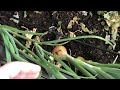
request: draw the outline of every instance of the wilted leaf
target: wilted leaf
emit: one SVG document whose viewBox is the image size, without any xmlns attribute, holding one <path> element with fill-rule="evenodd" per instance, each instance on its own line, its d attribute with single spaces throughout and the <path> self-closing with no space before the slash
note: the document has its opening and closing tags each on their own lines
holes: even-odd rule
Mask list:
<svg viewBox="0 0 120 90">
<path fill-rule="evenodd" d="M 58 26 L 57 30 L 59 34 L 56 35 L 56 39 L 58 39 L 62 38 L 63 32 L 61 27 L 62 23 L 62 21 L 60 21 L 58 22 Z"/>
<path fill-rule="evenodd" d="M 38 14 L 42 14 L 42 12 L 40 11 L 33 11 Z"/>
<path fill-rule="evenodd" d="M 60 68 L 62 65 L 58 62 L 56 62 L 56 66 Z"/>
<path fill-rule="evenodd" d="M 89 30 L 85 25 L 84 23 L 80 23 L 80 25 L 82 29 L 84 32 L 89 32 L 87 33 L 91 34 L 95 32 Z"/>
<path fill-rule="evenodd" d="M 118 27 L 120 27 L 120 22 L 116 23 L 115 22 L 112 26 L 112 38 L 115 42 L 117 35 L 118 31 Z"/>
<path fill-rule="evenodd" d="M 115 44 L 113 45 L 116 46 L 116 42 L 115 41 L 118 35 L 118 27 L 120 27 L 120 16 L 118 12 L 119 11 L 110 11 L 108 12 L 103 14 L 103 15 L 108 26 L 112 28 L 111 34 L 112 34 L 111 38 L 112 36 L 111 41 L 112 42 Z M 114 48 L 115 48 L 116 47 L 114 47 Z"/>
<path fill-rule="evenodd" d="M 103 15 L 108 12 L 106 11 L 97 11 L 97 14 L 99 15 Z"/>
<path fill-rule="evenodd" d="M 24 18 L 28 17 L 27 16 L 27 12 L 25 10 L 24 12 Z"/>
<path fill-rule="evenodd" d="M 104 14 L 104 18 L 107 18 L 105 19 L 110 20 L 111 16 L 110 17 L 109 13 L 105 13 L 107 14 Z"/>
<path fill-rule="evenodd" d="M 75 37 L 77 36 L 75 35 L 74 32 L 69 31 L 68 35 L 69 33 L 69 37 L 72 37 L 70 38 Z"/>
<path fill-rule="evenodd" d="M 30 48 L 30 45 L 32 45 L 32 42 L 30 41 L 26 41 L 25 47 L 26 46 L 28 48 Z"/>
<path fill-rule="evenodd" d="M 19 22 L 19 20 L 12 18 L 9 19 L 12 20 L 14 22 L 18 24 Z"/>
<path fill-rule="evenodd" d="M 40 42 L 41 40 L 42 39 L 38 36 L 37 36 L 33 39 Z"/>
<path fill-rule="evenodd" d="M 109 30 L 109 26 L 106 26 L 105 24 L 104 29 L 108 31 Z"/>
<path fill-rule="evenodd" d="M 112 21 L 105 19 L 108 26 L 109 26 L 110 28 L 113 23 Z"/>
<path fill-rule="evenodd" d="M 110 34 L 109 36 L 107 32 L 105 38 L 105 39 L 109 41 L 110 41 Z M 108 44 L 106 41 L 105 44 Z"/>
<path fill-rule="evenodd" d="M 67 29 L 71 29 L 74 24 L 74 20 L 71 20 L 68 25 L 67 28 Z"/>
<path fill-rule="evenodd" d="M 78 25 L 78 19 L 76 15 L 73 19 L 73 20 L 70 21 L 67 27 L 67 29 L 71 29 L 74 24 L 77 23 Z"/>
<path fill-rule="evenodd" d="M 26 37 L 31 39 L 33 35 L 31 34 L 25 34 Z M 35 28 L 32 29 L 34 30 L 29 32 L 36 32 L 37 29 Z"/>
</svg>

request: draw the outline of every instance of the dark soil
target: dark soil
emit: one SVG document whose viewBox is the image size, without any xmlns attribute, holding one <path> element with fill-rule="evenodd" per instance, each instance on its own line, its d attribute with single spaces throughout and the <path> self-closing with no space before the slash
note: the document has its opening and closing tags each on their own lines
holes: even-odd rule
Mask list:
<svg viewBox="0 0 120 90">
<path fill-rule="evenodd" d="M 24 18 L 24 12 L 22 11 L 17 11 L 19 14 L 19 22 L 18 24 L 9 19 L 14 17 L 12 16 L 17 12 L 15 11 L 0 11 L 0 24 L 5 25 L 7 25 L 18 28 L 19 29 L 24 29 L 20 27 L 22 26 L 26 27 L 29 29 L 37 28 L 38 30 L 38 32 L 42 32 L 51 31 L 48 29 L 52 26 L 58 27 L 58 22 L 61 21 L 62 23 L 61 27 L 62 29 L 63 34 L 61 34 L 55 29 L 51 32 L 45 36 L 43 38 L 44 41 L 49 40 L 54 40 L 60 38 L 58 37 L 64 38 L 69 31 L 74 32 L 76 31 L 75 35 L 78 36 L 85 35 L 89 35 L 89 33 L 82 32 L 82 31 L 78 26 L 78 24 L 74 24 L 72 28 L 68 30 L 67 27 L 68 24 L 76 15 L 79 19 L 79 23 L 82 22 L 86 25 L 87 28 L 91 30 L 96 29 L 96 33 L 92 34 L 104 37 L 105 37 L 106 33 L 105 29 L 104 31 L 104 26 L 100 23 L 104 21 L 103 17 L 98 16 L 97 12 L 95 11 L 88 11 L 87 16 L 81 14 L 81 11 L 56 11 L 58 12 L 52 11 L 41 11 L 41 13 L 40 14 L 36 13 L 33 11 L 27 11 L 27 17 Z M 112 63 L 116 57 L 118 55 L 111 52 L 105 51 L 108 50 L 109 50 L 108 45 L 107 46 L 104 42 L 97 39 L 82 39 L 75 41 L 71 41 L 68 43 L 64 45 L 67 49 L 70 54 L 75 57 L 80 56 L 84 57 L 86 59 L 96 61 L 102 63 Z M 116 48 L 114 52 L 120 51 L 120 37 L 118 37 L 119 39 L 117 42 Z M 50 46 L 43 46 L 44 49 L 51 52 L 51 50 L 54 48 Z M 119 63 L 120 61 L 120 59 L 119 56 L 116 62 Z M 98 20 L 99 17 L 102 20 Z M 91 15 L 92 13 L 92 17 Z"/>
</svg>

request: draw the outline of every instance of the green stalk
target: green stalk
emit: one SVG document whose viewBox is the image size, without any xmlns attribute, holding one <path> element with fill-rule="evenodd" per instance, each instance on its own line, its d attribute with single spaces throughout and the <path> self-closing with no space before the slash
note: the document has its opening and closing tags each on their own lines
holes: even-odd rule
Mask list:
<svg viewBox="0 0 120 90">
<path fill-rule="evenodd" d="M 7 29 L 3 29 L 2 27 L 2 30 L 6 36 L 7 34 L 12 44 L 17 55 L 19 55 L 18 50 L 18 48 L 17 48 L 13 38 L 6 30 Z"/>
<path fill-rule="evenodd" d="M 112 45 L 112 43 L 105 39 L 99 36 L 90 35 L 84 36 L 79 36 L 71 38 L 67 38 L 58 40 L 48 41 L 41 42 L 31 39 L 28 38 L 23 36 L 11 31 L 8 31 L 11 33 L 19 37 L 30 41 L 35 42 L 41 45 L 43 44 L 48 45 L 52 44 L 53 43 L 57 43 L 66 41 L 79 39 L 88 38 L 94 38 L 102 40 L 106 42 L 111 45 Z"/>
<path fill-rule="evenodd" d="M 5 30 L 11 31 L 11 30 L 18 33 L 27 34 L 40 35 L 42 36 L 47 34 L 47 32 L 43 33 L 36 33 L 27 31 L 19 30 L 16 28 L 15 28 L 8 26 L 4 25 L 0 25 L 0 27 L 3 29 L 7 29 Z"/>
<path fill-rule="evenodd" d="M 56 68 L 60 70 L 58 71 L 61 71 L 67 74 L 72 76 L 76 79 L 80 79 L 80 76 L 76 75 L 78 74 L 72 73 L 71 75 L 71 72 L 69 72 L 63 69 L 59 68 Z M 45 58 L 49 60 L 51 64 L 54 64 L 53 61 L 49 58 L 50 57 L 45 54 Z"/>
<path fill-rule="evenodd" d="M 25 53 L 19 50 L 20 54 L 24 56 L 28 59 L 34 62 L 35 63 L 40 65 L 40 66 L 44 67 L 44 63 L 42 62 L 41 61 L 41 60 L 36 59 L 33 57 L 32 57 Z"/>
<path fill-rule="evenodd" d="M 57 78 L 55 79 L 66 79 L 66 77 L 65 77 L 57 70 L 51 68 L 50 71 L 52 74 L 53 75 Z"/>
<path fill-rule="evenodd" d="M 48 62 L 49 61 L 45 61 L 48 65 L 56 70 L 58 70 L 64 73 L 74 77 L 76 79 L 80 79 L 80 76 L 77 75 L 73 73 L 67 71 L 58 67 L 53 64 Z"/>
<path fill-rule="evenodd" d="M 111 72 L 114 72 L 114 70 L 112 71 L 112 68 L 109 67 L 100 67 L 100 69 L 102 69 L 103 71 L 100 70 L 98 69 L 95 69 L 98 70 L 96 72 L 99 72 L 99 73 L 96 73 L 99 74 L 97 75 L 97 78 L 99 78 L 99 79 L 106 79 L 106 74 L 103 73 L 105 71 L 105 73 L 107 73 L 107 71 L 109 72 L 111 70 Z M 84 58 L 77 58 L 76 60 L 78 61 L 78 63 L 84 63 L 84 65 L 86 65 L 86 68 L 88 68 L 91 71 L 92 70 L 93 72 L 94 68 L 99 68 L 98 66 L 94 66 L 90 64 L 85 62 L 90 62 L 90 61 L 86 61 Z M 100 72 L 102 72 L 101 74 Z M 111 74 L 110 75 L 112 76 Z M 89 66 L 91 66 L 89 67 Z M 107 69 L 107 70 L 106 70 Z M 100 72 L 99 72 L 100 71 Z M 102 73 L 103 73 L 103 74 Z M 108 74 L 109 74 L 109 73 Z"/>
<path fill-rule="evenodd" d="M 10 49 L 9 47 L 11 53 L 15 59 L 19 61 L 28 62 L 28 61 L 15 54 L 14 49 L 11 43 L 9 41 L 9 45 Z"/>
<path fill-rule="evenodd" d="M 59 70 L 60 71 L 73 77 L 76 79 L 81 79 L 80 76 L 76 75 L 73 73 L 69 72 L 65 70 L 55 66 L 54 64 L 48 63 L 46 64 L 48 64 L 56 70 Z"/>
<path fill-rule="evenodd" d="M 43 50 L 44 52 L 45 53 L 50 56 L 51 56 L 57 61 L 68 71 L 72 73 L 76 74 L 73 70 L 60 59 L 55 56 L 49 52 L 45 50 Z"/>
<path fill-rule="evenodd" d="M 8 32 L 13 33 L 11 34 L 15 35 L 23 39 L 27 40 L 41 44 L 42 43 L 33 39 L 31 39 L 21 35 L 11 31 Z"/>
<path fill-rule="evenodd" d="M 24 49 L 34 57 L 39 60 L 41 59 L 35 54 L 23 45 L 15 38 L 14 37 L 15 42 L 22 48 Z M 48 73 L 49 72 L 52 70 L 48 70 L 50 69 L 44 66 L 44 67 Z"/>
<path fill-rule="evenodd" d="M 96 73 L 97 72 L 101 75 L 106 79 L 116 79 L 114 77 L 104 71 L 100 68 L 96 67 L 92 67 L 94 68 L 95 71 L 96 69 Z"/>
<path fill-rule="evenodd" d="M 55 72 L 57 70 L 57 72 L 58 72 L 58 70 L 61 71 L 67 74 L 72 75 L 74 77 L 78 79 L 80 79 L 80 77 L 78 77 L 77 75 L 72 74 L 68 72 L 67 71 L 57 67 L 53 64 L 49 62 L 45 58 L 43 58 L 43 55 L 40 54 L 42 52 L 42 48 L 40 50 L 39 47 L 37 47 L 38 45 L 36 44 L 36 47 L 37 47 L 36 49 L 37 49 L 37 51 L 39 53 L 39 57 L 42 58 L 42 59 L 46 64 L 48 64 L 50 67 L 54 68 Z M 63 76 L 61 73 L 58 73 L 61 74 L 60 76 L 62 75 Z M 41 51 L 40 51 L 41 50 Z"/>
<path fill-rule="evenodd" d="M 55 77 L 59 79 L 68 79 L 66 77 L 62 75 L 59 71 L 54 69 L 55 73 Z"/>
<path fill-rule="evenodd" d="M 13 37 L 15 41 L 20 47 L 24 49 L 34 57 L 38 59 L 39 59 L 39 57 L 27 48 L 23 45 L 15 38 Z"/>
<path fill-rule="evenodd" d="M 120 69 L 116 68 L 105 67 L 101 67 L 102 70 L 106 72 L 112 76 L 116 79 L 120 79 Z"/>
<path fill-rule="evenodd" d="M 42 47 L 41 47 L 36 43 L 34 43 L 36 50 L 39 50 L 39 54 L 43 57 L 44 57 L 44 53 Z"/>
<path fill-rule="evenodd" d="M 67 54 L 66 56 L 66 60 L 72 64 L 81 72 L 86 76 L 89 77 L 94 77 L 93 75 L 80 65 L 74 60 L 76 59 L 71 56 Z M 93 78 L 95 79 L 97 78 Z"/>
<path fill-rule="evenodd" d="M 110 44 L 111 46 L 112 44 L 112 43 L 105 39 L 99 36 L 89 35 L 85 35 L 87 36 L 80 36 L 69 38 L 61 39 L 59 40 L 47 41 L 42 42 L 42 44 L 53 43 L 57 43 L 71 40 L 74 40 L 86 38 L 94 38 L 102 40 Z"/>
<path fill-rule="evenodd" d="M 78 59 L 74 60 L 83 67 L 94 75 L 96 75 L 97 78 L 102 79 L 103 79 L 103 76 L 97 73 L 97 72 L 92 68 L 96 66 L 93 66 L 82 61 L 83 60 Z"/>
<path fill-rule="evenodd" d="M 9 41 L 8 37 L 2 33 L 1 32 L 2 38 L 3 38 L 5 47 L 6 59 L 7 62 L 11 62 L 11 55 L 7 47 L 10 47 L 8 45 L 8 41 Z"/>
<path fill-rule="evenodd" d="M 106 72 L 116 79 L 120 79 L 120 75 L 118 74 L 113 74 L 115 73 Z"/>
<path fill-rule="evenodd" d="M 55 44 L 49 43 L 45 44 L 45 45 L 54 46 L 63 45 L 68 43 L 70 41 L 67 41 L 59 44 L 53 43 Z"/>
<path fill-rule="evenodd" d="M 49 59 L 50 63 L 54 64 L 54 60 L 52 60 L 49 58 L 51 57 L 45 54 L 44 56 L 48 61 Z"/>
<path fill-rule="evenodd" d="M 35 42 L 35 47 L 39 56 L 40 57 L 44 57 L 44 53 L 42 47 L 40 46 L 36 43 Z M 54 64 L 50 63 L 46 60 L 44 60 L 48 65 L 49 63 L 51 67 L 52 66 L 57 69 L 61 69 L 59 68 L 57 68 Z M 65 73 L 64 71 L 66 70 L 61 70 Z"/>
<path fill-rule="evenodd" d="M 57 78 L 61 79 L 65 79 L 65 78 L 59 71 L 59 70 L 54 67 L 51 66 L 55 64 L 53 64 L 49 63 L 44 57 L 44 56 L 40 54 L 43 53 L 42 50 L 42 48 L 39 48 L 37 44 L 35 44 L 36 51 L 39 57 L 39 59 L 40 57 L 42 61 L 46 63 L 46 65 L 50 66 L 47 68 L 52 68 L 50 69 L 54 71 L 52 72 L 56 71 L 55 72 L 54 76 Z"/>
<path fill-rule="evenodd" d="M 120 68 L 120 64 L 103 64 L 91 61 L 87 61 L 85 60 L 86 63 L 96 66 L 101 67 L 105 67 L 116 68 Z"/>
<path fill-rule="evenodd" d="M 28 56 L 28 55 L 24 53 L 23 54 L 21 50 L 21 53 L 26 57 L 31 60 L 32 59 L 33 60 L 37 61 L 35 60 L 37 59 L 39 61 L 39 65 L 43 67 L 44 69 L 45 67 L 45 69 L 48 73 L 48 75 L 50 71 L 48 67 L 47 69 L 47 66 L 43 63 L 45 62 L 42 62 L 40 58 L 35 54 L 23 45 L 16 39 L 14 37 L 15 42 L 22 48 L 24 49 L 34 57 L 37 58 L 35 59 L 34 59 Z M 31 58 L 31 59 L 30 59 L 30 58 Z"/>
<path fill-rule="evenodd" d="M 19 50 L 20 53 L 27 58 L 32 61 L 44 68 L 46 68 L 44 69 L 48 72 L 49 76 L 51 72 L 50 73 L 51 70 L 47 67 L 49 66 L 45 66 L 47 65 L 39 59 L 40 60 L 33 58 L 35 57 L 31 57 L 25 53 L 23 53 L 23 52 Z"/>
<path fill-rule="evenodd" d="M 43 66 L 43 68 L 45 68 L 48 73 L 50 71 L 49 68 L 47 68 L 45 65 L 44 62 L 41 61 L 41 59 L 35 54 L 23 45 L 17 39 L 14 38 L 15 41 L 21 48 L 25 49 L 29 53 L 34 57 L 40 62 L 39 65 Z M 28 57 L 28 55 L 24 54 L 25 55 Z M 32 59 L 35 60 L 35 59 Z M 40 63 L 42 63 L 40 64 Z M 42 64 L 42 65 L 41 64 Z"/>
<path fill-rule="evenodd" d="M 11 34 L 15 35 L 23 39 L 27 40 L 38 43 L 38 44 L 42 45 L 42 42 L 37 41 L 33 39 L 28 38 L 24 36 L 23 36 L 11 31 L 8 32 L 13 33 Z M 68 43 L 68 41 L 60 44 L 52 44 L 48 43 L 44 45 L 47 45 L 54 46 L 58 45 L 62 45 Z"/>
<path fill-rule="evenodd" d="M 26 61 L 24 62 L 28 61 L 20 57 L 15 54 L 15 49 L 14 51 L 15 48 L 11 45 L 15 45 L 16 44 L 11 44 L 11 42 L 9 42 L 10 50 L 14 58 L 20 61 Z M 60 78 L 64 78 L 65 80 L 65 77 L 58 71 L 57 70 L 56 77 L 60 76 L 58 77 Z M 10 33 L 4 32 L 7 33 L 7 34 L 11 39 L 11 36 L 9 34 Z M 13 42 L 12 41 L 12 43 L 13 43 Z"/>
</svg>

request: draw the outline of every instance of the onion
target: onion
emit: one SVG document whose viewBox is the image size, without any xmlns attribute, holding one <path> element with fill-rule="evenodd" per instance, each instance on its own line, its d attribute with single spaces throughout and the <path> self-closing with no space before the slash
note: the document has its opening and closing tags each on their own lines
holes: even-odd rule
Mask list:
<svg viewBox="0 0 120 90">
<path fill-rule="evenodd" d="M 57 46 L 53 49 L 52 54 L 61 59 L 64 60 L 66 59 L 67 51 L 67 49 L 63 46 Z"/>
</svg>

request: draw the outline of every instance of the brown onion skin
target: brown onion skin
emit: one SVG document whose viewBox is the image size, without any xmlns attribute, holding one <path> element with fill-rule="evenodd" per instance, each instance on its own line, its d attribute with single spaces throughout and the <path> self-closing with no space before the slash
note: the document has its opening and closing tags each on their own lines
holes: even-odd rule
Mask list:
<svg viewBox="0 0 120 90">
<path fill-rule="evenodd" d="M 59 58 L 63 60 L 64 58 L 65 60 L 65 55 L 67 55 L 67 49 L 63 46 L 57 46 L 52 50 L 52 54 Z"/>
</svg>

